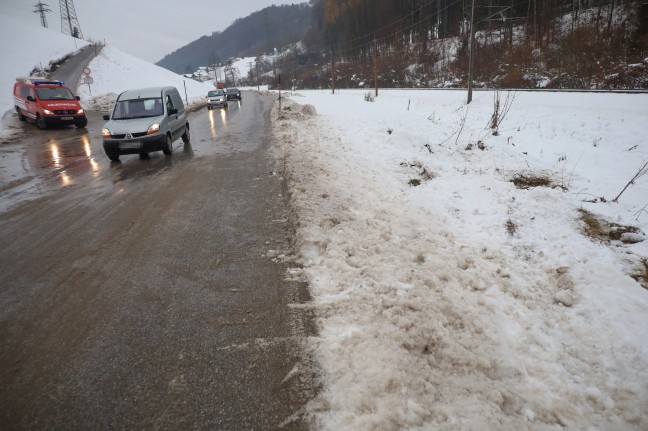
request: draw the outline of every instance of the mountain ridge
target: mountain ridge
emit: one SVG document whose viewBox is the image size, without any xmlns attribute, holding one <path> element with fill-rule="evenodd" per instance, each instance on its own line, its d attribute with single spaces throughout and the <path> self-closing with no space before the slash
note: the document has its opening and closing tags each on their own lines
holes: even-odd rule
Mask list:
<svg viewBox="0 0 648 431">
<path fill-rule="evenodd" d="M 308 3 L 286 5 L 271 6 L 234 21 L 231 25 L 221 32 L 214 32 L 208 36 L 204 36 L 168 54 L 155 64 L 177 73 L 189 73 L 194 71 L 200 66 L 219 64 L 234 56 L 254 56 L 270 51 L 276 47 L 299 41 L 310 27 L 312 7 Z"/>
</svg>

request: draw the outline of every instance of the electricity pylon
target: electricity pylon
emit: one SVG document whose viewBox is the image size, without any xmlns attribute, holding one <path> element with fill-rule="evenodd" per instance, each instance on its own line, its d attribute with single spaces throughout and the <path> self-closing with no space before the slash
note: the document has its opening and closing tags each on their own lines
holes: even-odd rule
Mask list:
<svg viewBox="0 0 648 431">
<path fill-rule="evenodd" d="M 59 0 L 60 7 L 61 25 L 61 32 L 72 36 L 79 39 L 83 38 L 79 22 L 78 21 L 75 10 L 73 0 Z"/>
<path fill-rule="evenodd" d="M 42 27 L 47 28 L 48 28 L 47 21 L 45 13 L 47 12 L 51 12 L 51 9 L 48 8 L 48 5 L 41 2 L 40 2 L 33 6 L 37 9 L 32 12 L 40 14 L 41 22 Z"/>
</svg>

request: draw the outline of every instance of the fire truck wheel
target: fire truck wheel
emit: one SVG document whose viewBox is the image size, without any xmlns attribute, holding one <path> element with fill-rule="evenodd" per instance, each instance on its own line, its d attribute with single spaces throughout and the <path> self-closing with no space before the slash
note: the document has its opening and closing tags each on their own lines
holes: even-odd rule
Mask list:
<svg viewBox="0 0 648 431">
<path fill-rule="evenodd" d="M 47 127 L 47 125 L 44 119 L 39 115 L 38 115 L 36 119 L 36 126 L 40 129 L 46 129 Z"/>
<path fill-rule="evenodd" d="M 19 107 L 17 105 L 15 108 L 18 115 L 19 122 L 20 121 L 25 121 L 26 119 L 26 118 L 22 113 Z"/>
</svg>

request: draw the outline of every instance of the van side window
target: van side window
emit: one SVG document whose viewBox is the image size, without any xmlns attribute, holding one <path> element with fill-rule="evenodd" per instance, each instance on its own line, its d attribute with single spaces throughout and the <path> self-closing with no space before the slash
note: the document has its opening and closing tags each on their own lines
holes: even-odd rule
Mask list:
<svg viewBox="0 0 648 431">
<path fill-rule="evenodd" d="M 29 88 L 29 91 L 28 96 L 30 96 L 35 99 L 35 93 L 33 88 Z"/>
<path fill-rule="evenodd" d="M 167 112 L 174 107 L 172 100 L 169 94 L 168 96 L 167 94 L 166 99 L 166 104 Z"/>
<path fill-rule="evenodd" d="M 184 110 L 182 100 L 177 92 L 173 92 L 170 96 L 171 96 L 174 103 L 174 106 L 180 110 Z"/>
<path fill-rule="evenodd" d="M 23 86 L 20 87 L 20 93 L 22 97 L 26 99 L 29 93 L 29 87 L 23 85 Z"/>
</svg>

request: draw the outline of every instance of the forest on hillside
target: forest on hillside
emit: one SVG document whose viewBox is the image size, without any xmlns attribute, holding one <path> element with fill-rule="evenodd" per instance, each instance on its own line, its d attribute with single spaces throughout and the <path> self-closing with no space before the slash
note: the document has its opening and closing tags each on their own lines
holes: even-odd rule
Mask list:
<svg viewBox="0 0 648 431">
<path fill-rule="evenodd" d="M 648 2 L 634 0 L 475 0 L 474 16 L 475 42 L 475 81 L 477 85 L 504 88 L 648 88 Z M 468 77 L 469 43 L 473 2 L 465 0 L 312 0 L 311 22 L 302 39 L 303 49 L 282 59 L 279 68 L 296 86 L 304 87 L 349 87 L 371 86 L 376 79 L 382 87 L 421 87 L 466 86 Z M 278 76 L 268 79 L 276 84 Z"/>
<path fill-rule="evenodd" d="M 200 66 L 211 66 L 224 63 L 230 58 L 236 56 L 253 56 L 269 52 L 286 45 L 301 38 L 310 25 L 311 19 L 311 9 L 308 3 L 291 5 L 271 6 L 235 21 L 223 31 L 215 31 L 211 35 L 202 37 L 167 55 L 155 64 L 180 74 L 193 72 Z"/>
</svg>

